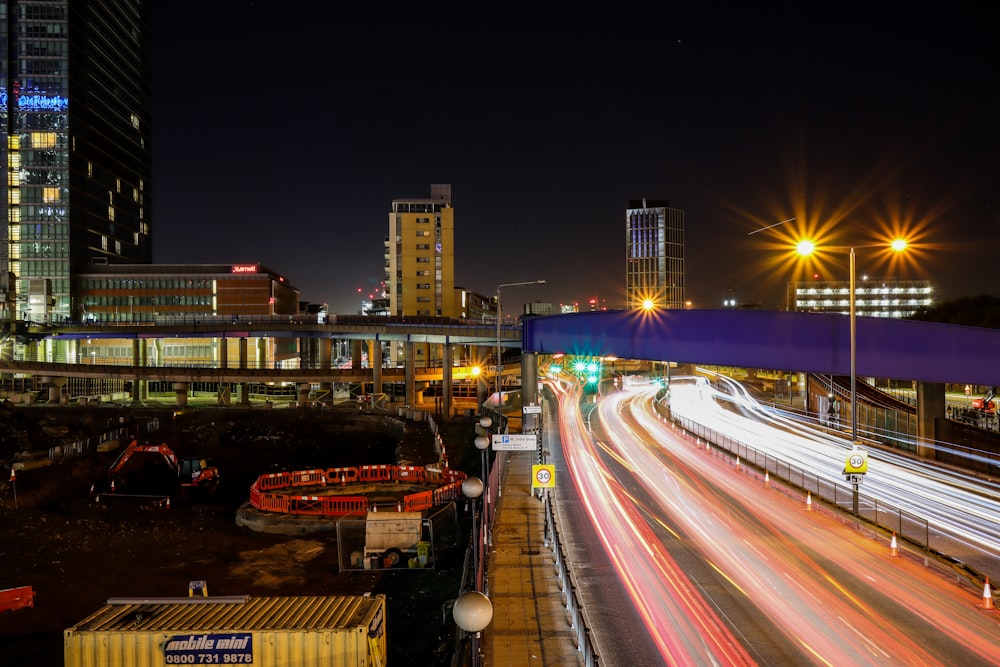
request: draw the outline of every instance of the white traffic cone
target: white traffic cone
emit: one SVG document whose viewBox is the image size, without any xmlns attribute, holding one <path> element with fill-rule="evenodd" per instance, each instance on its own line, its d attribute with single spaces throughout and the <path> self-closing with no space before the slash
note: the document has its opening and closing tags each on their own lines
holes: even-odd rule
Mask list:
<svg viewBox="0 0 1000 667">
<path fill-rule="evenodd" d="M 890 551 L 889 555 L 892 557 L 899 557 L 899 552 L 897 540 L 895 532 L 893 533 L 890 544 Z"/>
<path fill-rule="evenodd" d="M 740 467 L 740 458 L 738 457 L 736 457 L 735 464 L 736 469 L 739 469 Z"/>
<path fill-rule="evenodd" d="M 806 507 L 806 511 L 812 511 L 812 505 L 811 492 L 807 492 Z"/>
<path fill-rule="evenodd" d="M 995 608 L 992 597 L 990 585 L 988 576 L 986 577 L 980 607 L 985 610 L 994 610 Z"/>
<path fill-rule="evenodd" d="M 769 482 L 769 476 L 768 471 L 765 471 L 764 484 L 764 488 L 769 488 L 770 483 Z"/>
</svg>

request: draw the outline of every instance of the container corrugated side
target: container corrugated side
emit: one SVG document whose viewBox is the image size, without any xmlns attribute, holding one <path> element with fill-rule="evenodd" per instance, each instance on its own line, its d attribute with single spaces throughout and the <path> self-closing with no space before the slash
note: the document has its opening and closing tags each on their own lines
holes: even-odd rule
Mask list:
<svg viewBox="0 0 1000 667">
<path fill-rule="evenodd" d="M 70 629 L 64 631 L 64 667 L 162 667 L 174 664 L 251 664 L 257 667 L 274 667 L 292 665 L 325 665 L 331 667 L 384 667 L 387 642 L 385 628 L 385 597 L 378 596 L 372 599 L 379 601 L 357 626 L 347 628 L 319 629 L 243 630 L 228 628 L 224 631 L 203 629 L 179 631 L 93 631 Z"/>
</svg>

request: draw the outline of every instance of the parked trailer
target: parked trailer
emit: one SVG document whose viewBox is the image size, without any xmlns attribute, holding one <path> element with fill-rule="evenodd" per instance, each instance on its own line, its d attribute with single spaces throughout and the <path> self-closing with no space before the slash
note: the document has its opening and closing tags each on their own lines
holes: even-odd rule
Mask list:
<svg viewBox="0 0 1000 667">
<path fill-rule="evenodd" d="M 257 667 L 274 667 L 290 665 L 328 665 L 332 667 L 384 667 L 386 653 L 385 596 L 344 596 L 254 597 L 245 596 L 152 598 L 112 598 L 100 609 L 64 632 L 64 663 L 66 667 L 101 667 L 109 664 L 127 667 L 160 667 L 177 664 L 251 664 Z"/>
</svg>

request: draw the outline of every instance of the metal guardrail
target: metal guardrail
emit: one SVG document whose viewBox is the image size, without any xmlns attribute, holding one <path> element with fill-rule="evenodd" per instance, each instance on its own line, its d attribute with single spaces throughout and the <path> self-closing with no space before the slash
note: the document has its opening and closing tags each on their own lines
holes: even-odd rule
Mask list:
<svg viewBox="0 0 1000 667">
<path fill-rule="evenodd" d="M 583 655 L 585 667 L 596 667 L 601 663 L 593 642 L 591 628 L 582 603 L 577 596 L 577 587 L 572 573 L 568 565 L 564 548 L 560 540 L 558 524 L 553 507 L 554 503 L 550 502 L 548 494 L 545 494 L 545 524 L 544 533 L 546 546 L 552 549 L 555 561 L 555 566 L 563 596 L 564 603 L 570 616 L 571 627 L 575 631 L 577 648 Z"/>
</svg>

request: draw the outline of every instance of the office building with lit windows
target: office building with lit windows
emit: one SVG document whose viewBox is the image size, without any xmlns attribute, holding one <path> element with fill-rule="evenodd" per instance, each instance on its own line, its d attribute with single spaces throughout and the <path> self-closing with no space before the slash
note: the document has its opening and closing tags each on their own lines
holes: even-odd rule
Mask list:
<svg viewBox="0 0 1000 667">
<path fill-rule="evenodd" d="M 670 208 L 668 201 L 630 200 L 626 212 L 626 308 L 641 308 L 646 302 L 657 308 L 683 308 L 685 303 L 684 252 L 684 214 L 682 210 Z"/>
<path fill-rule="evenodd" d="M 907 318 L 919 310 L 933 305 L 933 288 L 930 281 L 924 280 L 874 279 L 863 276 L 855 281 L 855 311 L 858 316 L 893 318 Z M 827 312 L 850 314 L 850 281 L 806 280 L 788 284 L 788 309 L 794 311 Z"/>
<path fill-rule="evenodd" d="M 386 287 L 390 315 L 400 316 L 461 317 L 461 306 L 456 297 L 454 273 L 454 212 L 450 185 L 432 185 L 430 198 L 393 200 L 389 218 L 389 231 L 385 244 Z"/>
<path fill-rule="evenodd" d="M 20 0 L 0 2 L 0 123 L 5 215 L 0 236 L 0 320 L 57 321 L 82 318 L 82 305 L 75 294 L 73 276 L 98 259 L 109 264 L 151 262 L 151 57 L 149 36 L 150 2 L 146 0 Z"/>
</svg>

